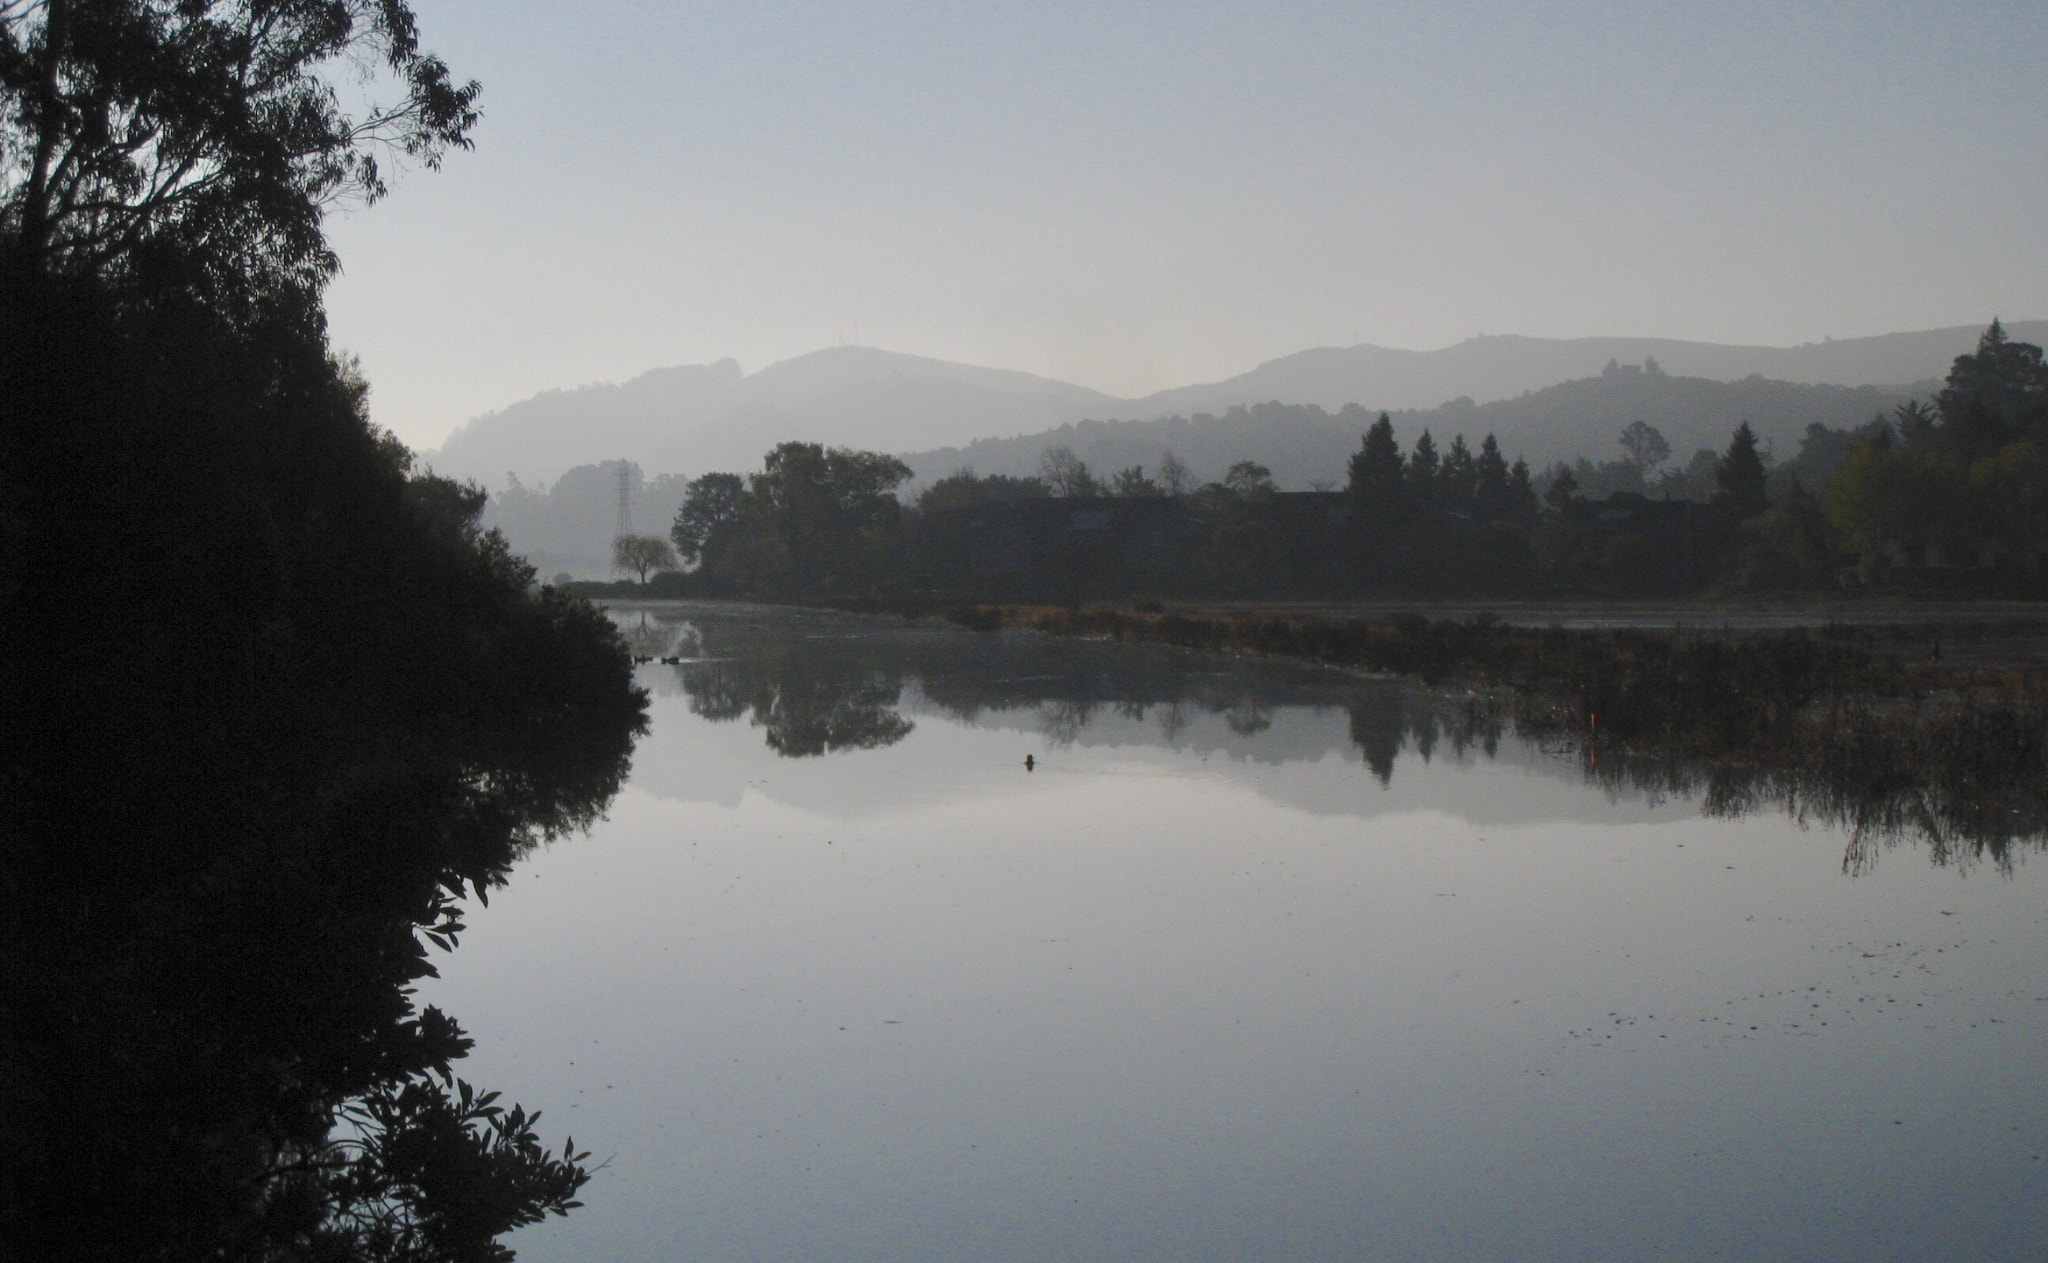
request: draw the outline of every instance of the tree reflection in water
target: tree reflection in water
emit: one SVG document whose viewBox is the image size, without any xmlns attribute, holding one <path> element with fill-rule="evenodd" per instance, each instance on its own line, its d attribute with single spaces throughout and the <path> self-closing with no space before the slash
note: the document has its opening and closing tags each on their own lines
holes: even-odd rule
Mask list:
<svg viewBox="0 0 2048 1263">
<path fill-rule="evenodd" d="M 879 659 L 871 647 L 845 640 L 819 640 L 765 647 L 766 652 L 687 663 L 678 667 L 692 712 L 712 721 L 730 721 L 750 713 L 754 724 L 764 729 L 768 746 L 786 757 L 810 757 L 832 752 L 885 747 L 902 740 L 915 726 L 897 710 L 902 688 L 901 671 Z"/>
<path fill-rule="evenodd" d="M 1709 816 L 1734 817 L 1772 809 L 1849 834 L 1844 870 L 1866 873 L 1886 849 L 1908 841 L 1924 844 L 1936 865 L 1964 864 L 1982 859 L 2008 869 L 2018 848 L 2048 840 L 2048 810 L 2029 797 L 1978 789 L 1986 761 L 2036 758 L 2037 735 L 1997 732 L 1967 734 L 1942 767 L 1905 767 L 1876 730 L 1846 745 L 1857 756 L 1782 766 L 1697 758 L 1650 749 L 1579 745 L 1536 721 L 1514 698 L 1439 690 L 1270 659 L 1238 658 L 1015 632 L 975 633 L 824 614 L 724 616 L 696 614 L 708 660 L 678 667 L 693 712 L 717 721 L 750 714 L 774 750 L 792 758 L 891 745 L 912 731 L 905 694 L 964 724 L 991 714 L 1025 714 L 1052 746 L 1075 743 L 1103 722 L 1156 726 L 1158 743 L 1176 747 L 1188 737 L 1191 716 L 1210 714 L 1240 741 L 1266 738 L 1281 708 L 1342 709 L 1350 737 L 1371 777 L 1388 786 L 1402 755 L 1500 758 L 1504 740 L 1520 738 L 1607 791 L 1697 800 Z"/>
</svg>

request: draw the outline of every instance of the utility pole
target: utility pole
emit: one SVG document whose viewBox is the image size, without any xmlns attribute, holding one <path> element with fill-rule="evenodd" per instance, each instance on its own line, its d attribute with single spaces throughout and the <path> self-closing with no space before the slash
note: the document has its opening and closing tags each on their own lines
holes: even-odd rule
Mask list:
<svg viewBox="0 0 2048 1263">
<path fill-rule="evenodd" d="M 633 533 L 633 528 L 630 503 L 631 489 L 630 482 L 632 467 L 628 460 L 622 459 L 618 462 L 618 492 L 617 513 L 614 542 Z"/>
</svg>

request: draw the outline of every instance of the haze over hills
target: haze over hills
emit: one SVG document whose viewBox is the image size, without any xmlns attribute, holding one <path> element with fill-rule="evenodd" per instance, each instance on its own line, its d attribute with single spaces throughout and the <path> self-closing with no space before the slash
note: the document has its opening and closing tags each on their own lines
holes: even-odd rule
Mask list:
<svg viewBox="0 0 2048 1263">
<path fill-rule="evenodd" d="M 547 392 L 465 423 L 428 460 L 438 471 L 500 487 L 510 472 L 526 480 L 550 481 L 576 466 L 619 457 L 635 461 L 650 474 L 757 468 L 763 452 L 780 441 L 797 439 L 899 452 L 964 443 L 990 435 L 1028 432 L 1117 409 L 1123 402 L 1098 392 L 1021 372 L 981 367 L 860 347 L 838 347 L 787 360 L 748 376 L 731 359 L 708 365 L 657 369 L 626 382 Z"/>
<path fill-rule="evenodd" d="M 1481 337 L 1428 353 L 1365 346 L 1308 350 L 1269 362 L 1236 377 L 1125 400 L 1050 378 L 859 347 L 825 349 L 745 375 L 735 362 L 659 369 L 627 382 L 545 393 L 466 423 L 428 461 L 439 471 L 500 487 L 509 473 L 544 483 L 577 466 L 617 457 L 637 462 L 648 475 L 751 469 L 776 442 L 799 439 L 903 453 L 934 453 L 992 439 L 1037 434 L 1088 419 L 1191 417 L 1257 403 L 1313 404 L 1333 413 L 1354 402 L 1370 411 L 1427 409 L 1462 397 L 1483 405 L 1597 375 L 1610 360 L 1635 363 L 1654 357 L 1669 380 L 1736 381 L 1753 375 L 1805 385 L 1899 385 L 1943 377 L 1953 357 L 1973 348 L 1981 326 L 1956 327 L 1781 348 L 1733 346 L 1662 339 Z M 1604 455 L 1614 426 L 1589 413 L 1581 434 L 1569 415 L 1537 420 L 1503 413 L 1498 426 L 1507 445 L 1514 430 L 1532 461 L 1596 451 Z M 2012 337 L 2038 343 L 2048 339 L 2048 320 L 2008 324 Z M 1671 440 L 1682 447 L 1696 440 L 1674 430 Z M 1683 426 L 1675 413 L 1653 423 Z M 1729 418 L 1700 414 L 1712 428 Z"/>
<path fill-rule="evenodd" d="M 1236 405 L 1271 401 L 1318 405 L 1333 412 L 1353 401 L 1375 411 L 1425 409 L 1462 396 L 1483 403 L 1598 374 L 1609 361 L 1638 364 L 1653 358 L 1669 376 L 1731 381 L 1754 375 L 1794 384 L 1893 385 L 1945 377 L 1954 356 L 1972 349 L 1983 328 L 1980 324 L 1776 348 L 1625 337 L 1564 339 L 1482 335 L 1436 351 L 1418 352 L 1368 346 L 1311 349 L 1277 359 L 1225 381 L 1158 392 L 1135 402 L 1119 415 L 1144 418 L 1221 411 Z M 2008 335 L 2039 344 L 2048 334 L 2048 320 L 2007 324 Z"/>
<path fill-rule="evenodd" d="M 1509 399 L 1479 405 L 1463 398 L 1428 409 L 1388 410 L 1404 450 L 1427 428 L 1443 450 L 1458 433 L 1476 450 L 1484 434 L 1494 434 L 1508 458 L 1525 457 L 1538 472 L 1551 463 L 1583 455 L 1613 460 L 1618 435 L 1631 421 L 1647 421 L 1666 435 L 1680 464 L 1697 449 L 1722 450 L 1738 422 L 1747 421 L 1778 460 L 1794 457 L 1809 423 L 1849 429 L 1913 397 L 1928 397 L 1940 384 L 1932 380 L 1901 386 L 1810 385 L 1753 377 L 1730 382 L 1672 375 L 1630 364 Z M 1068 446 L 1101 476 L 1136 464 L 1155 472 L 1162 453 L 1172 449 L 1199 482 L 1218 479 L 1237 460 L 1253 460 L 1268 467 L 1283 490 L 1344 485 L 1348 460 L 1377 413 L 1353 404 L 1331 413 L 1320 406 L 1266 403 L 1185 417 L 1071 423 L 1042 433 L 904 455 L 922 484 L 966 466 L 981 474 L 1035 474 L 1045 450 Z"/>
</svg>

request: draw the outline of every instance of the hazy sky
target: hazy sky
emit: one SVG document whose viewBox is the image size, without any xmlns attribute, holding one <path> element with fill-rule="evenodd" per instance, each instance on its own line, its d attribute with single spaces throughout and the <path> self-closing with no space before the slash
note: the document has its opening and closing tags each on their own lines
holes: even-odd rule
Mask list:
<svg viewBox="0 0 2048 1263">
<path fill-rule="evenodd" d="M 1779 344 L 2048 313 L 2048 4 L 1120 4 L 826 4 L 415 0 L 426 44 L 485 87 L 476 151 L 400 180 L 390 200 L 332 224 L 346 271 L 331 293 L 335 340 L 364 359 L 378 420 L 425 447 L 466 418 L 545 388 L 627 378 L 652 367 L 736 357 L 746 370 L 842 341 L 1044 373 L 1123 395 L 1227 376 L 1303 346 L 1356 342 L 1429 349 L 1479 333 L 1633 334 Z"/>
</svg>

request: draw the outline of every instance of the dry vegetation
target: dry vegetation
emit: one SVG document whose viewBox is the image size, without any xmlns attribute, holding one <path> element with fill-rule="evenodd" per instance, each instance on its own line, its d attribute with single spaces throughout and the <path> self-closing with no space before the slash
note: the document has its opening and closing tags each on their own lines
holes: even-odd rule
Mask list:
<svg viewBox="0 0 2048 1263">
<path fill-rule="evenodd" d="M 1945 863 L 1985 855 L 2007 866 L 2014 845 L 2048 838 L 2048 676 L 2033 659 L 2048 626 L 2037 622 L 1732 630 L 1571 629 L 1399 616 L 1363 618 L 1104 607 L 974 605 L 945 610 L 947 620 L 974 630 L 1026 629 L 1052 635 L 1103 637 L 1209 651 L 1268 654 L 1467 689 L 1481 706 L 1527 736 L 1579 756 L 1591 780 L 1700 795 L 1710 812 L 1733 814 L 1776 803 L 1800 817 L 1848 827 L 1855 839 L 1846 863 L 1861 869 L 1888 840 L 1917 836 Z"/>
</svg>

